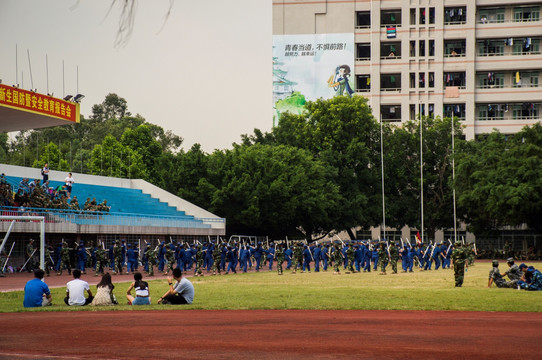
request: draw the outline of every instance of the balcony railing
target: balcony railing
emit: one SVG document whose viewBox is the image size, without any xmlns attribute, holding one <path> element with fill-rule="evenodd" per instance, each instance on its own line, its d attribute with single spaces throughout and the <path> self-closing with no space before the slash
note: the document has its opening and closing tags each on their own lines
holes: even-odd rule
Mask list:
<svg viewBox="0 0 542 360">
<path fill-rule="evenodd" d="M 359 61 L 370 61 L 370 57 L 358 57 L 354 60 Z"/>
</svg>

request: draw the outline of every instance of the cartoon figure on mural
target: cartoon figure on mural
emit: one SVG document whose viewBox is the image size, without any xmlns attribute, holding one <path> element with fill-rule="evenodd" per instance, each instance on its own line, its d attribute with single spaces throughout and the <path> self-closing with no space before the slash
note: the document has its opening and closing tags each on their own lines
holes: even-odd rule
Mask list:
<svg viewBox="0 0 542 360">
<path fill-rule="evenodd" d="M 328 86 L 333 88 L 335 91 L 335 96 L 340 96 L 345 95 L 351 97 L 354 92 L 350 86 L 349 81 L 351 70 L 348 65 L 341 65 L 336 68 L 334 74 L 329 77 L 328 82 Z"/>
</svg>

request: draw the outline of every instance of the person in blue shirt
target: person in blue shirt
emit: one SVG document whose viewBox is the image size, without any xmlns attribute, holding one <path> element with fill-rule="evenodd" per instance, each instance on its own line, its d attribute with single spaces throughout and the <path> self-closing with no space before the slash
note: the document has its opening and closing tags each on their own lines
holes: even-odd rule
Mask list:
<svg viewBox="0 0 542 360">
<path fill-rule="evenodd" d="M 240 262 L 240 269 L 245 273 L 247 272 L 248 264 L 248 251 L 245 245 L 240 250 L 239 256 Z"/>
<path fill-rule="evenodd" d="M 270 245 L 269 249 L 266 250 L 266 256 L 267 260 L 269 263 L 268 270 L 271 271 L 272 271 L 273 262 L 275 257 L 275 248 L 274 243 L 271 242 Z"/>
<path fill-rule="evenodd" d="M 114 250 L 114 243 L 112 243 L 109 248 L 108 250 L 108 254 L 110 261 L 110 270 L 113 271 L 114 271 L 115 267 Z"/>
<path fill-rule="evenodd" d="M 319 244 L 318 243 L 316 247 L 315 245 L 312 249 L 312 251 L 314 259 L 314 270 L 315 272 L 319 272 L 320 270 L 321 252 L 321 245 Z"/>
<path fill-rule="evenodd" d="M 264 250 L 263 249 L 260 242 L 258 244 L 255 250 L 254 251 L 254 257 L 256 261 L 256 272 L 259 272 L 262 255 Z"/>
<path fill-rule="evenodd" d="M 84 245 L 84 242 L 81 241 L 77 249 L 77 269 L 78 269 L 84 274 L 86 274 L 85 263 L 86 265 L 87 258 L 87 254 L 86 249 Z"/>
<path fill-rule="evenodd" d="M 364 252 L 363 269 L 364 272 L 371 272 L 371 261 L 372 251 L 370 245 L 370 244 L 367 240 L 367 243 L 363 243 Z"/>
<path fill-rule="evenodd" d="M 413 272 L 414 257 L 416 256 L 417 252 L 416 248 L 412 246 L 410 246 L 407 251 L 408 262 L 407 269 L 408 272 Z"/>
<path fill-rule="evenodd" d="M 130 243 L 128 244 L 127 245 L 127 250 L 126 254 L 127 260 L 127 274 L 134 273 L 136 270 L 137 258 L 137 254 Z"/>
<path fill-rule="evenodd" d="M 234 266 L 235 262 L 234 257 L 236 256 L 231 246 L 228 246 L 227 249 L 226 260 L 227 258 L 228 266 L 226 272 L 227 275 L 231 270 L 234 273 L 236 273 L 235 267 Z"/>
<path fill-rule="evenodd" d="M 185 256 L 184 251 L 185 253 L 184 248 L 180 243 L 181 242 L 177 242 L 177 244 L 175 252 L 175 257 L 177 264 L 176 268 L 178 268 L 184 271 L 184 260 Z"/>
<path fill-rule="evenodd" d="M 286 270 L 290 270 L 292 263 L 293 252 L 291 248 L 292 247 L 287 247 L 284 252 L 284 256 L 287 263 L 286 266 Z"/>
<path fill-rule="evenodd" d="M 356 272 L 360 272 L 361 268 L 361 264 L 363 260 L 363 256 L 362 251 L 359 244 L 355 244 L 357 245 L 354 245 L 354 264 Z"/>
<path fill-rule="evenodd" d="M 26 283 L 24 290 L 24 298 L 23 303 L 24 307 L 38 307 L 47 306 L 52 304 L 52 297 L 49 289 L 46 283 L 42 281 L 44 275 L 44 271 L 40 269 L 34 270 L 34 278 Z"/>
<path fill-rule="evenodd" d="M 158 251 L 158 261 L 159 259 L 158 270 L 159 272 L 163 272 L 165 266 L 166 258 L 165 260 L 165 255 L 167 250 L 166 248 L 165 241 L 162 241 L 160 244 Z"/>
<path fill-rule="evenodd" d="M 432 259 L 434 260 L 435 266 L 435 270 L 438 270 L 441 264 L 440 258 L 441 256 L 441 251 L 440 244 L 438 244 L 434 247 L 434 251 L 432 254 Z"/>
<path fill-rule="evenodd" d="M 404 245 L 399 249 L 399 253 L 401 257 L 402 261 L 402 272 L 406 272 L 408 271 L 409 263 L 408 253 L 408 249 L 406 244 L 402 244 Z"/>
<path fill-rule="evenodd" d="M 303 253 L 303 272 L 307 271 L 309 272 L 311 271 L 310 266 L 310 264 L 312 260 L 312 254 L 310 250 L 307 245 L 304 245 L 303 248 L 304 248 Z"/>
<path fill-rule="evenodd" d="M 321 251 L 320 257 L 322 261 L 322 265 L 323 271 L 327 271 L 329 258 L 330 253 L 329 248 L 329 244 L 325 244 Z"/>
</svg>

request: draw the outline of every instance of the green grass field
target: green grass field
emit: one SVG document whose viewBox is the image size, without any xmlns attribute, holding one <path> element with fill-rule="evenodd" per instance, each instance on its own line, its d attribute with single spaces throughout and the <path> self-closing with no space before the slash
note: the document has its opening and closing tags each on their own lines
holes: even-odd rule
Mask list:
<svg viewBox="0 0 542 360">
<path fill-rule="evenodd" d="M 191 278 L 195 288 L 195 304 L 182 306 L 182 309 L 210 309 L 215 310 L 262 309 L 369 310 L 440 310 L 475 311 L 542 312 L 542 292 L 531 292 L 509 289 L 487 288 L 488 276 L 491 264 L 484 262 L 469 268 L 462 288 L 454 288 L 453 270 L 444 270 L 407 273 L 380 275 L 376 272 L 334 275 L 330 272 L 292 274 L 287 270 L 282 277 L 273 272 L 266 272 Z M 110 307 L 67 307 L 63 302 L 65 288 L 52 289 L 53 306 L 45 308 L 25 309 L 22 304 L 24 295 L 22 291 L 4 293 L 0 293 L 0 312 L 41 311 L 64 311 L 133 310 L 132 306 L 126 305 L 125 293 L 130 283 L 118 283 L 114 291 L 121 305 Z M 149 282 L 153 305 L 137 307 L 137 310 L 149 310 L 179 308 L 168 305 L 157 305 L 156 301 L 167 289 L 167 280 L 154 280 Z M 542 263 L 528 263 L 540 269 Z M 505 271 L 507 264 L 500 264 L 501 271 Z M 95 286 L 91 286 L 91 290 L 95 293 Z"/>
</svg>

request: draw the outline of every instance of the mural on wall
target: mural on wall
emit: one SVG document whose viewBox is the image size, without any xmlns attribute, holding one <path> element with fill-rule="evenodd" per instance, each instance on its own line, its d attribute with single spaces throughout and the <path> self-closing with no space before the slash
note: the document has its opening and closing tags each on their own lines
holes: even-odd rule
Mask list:
<svg viewBox="0 0 542 360">
<path fill-rule="evenodd" d="M 354 33 L 344 34 L 315 34 L 293 35 L 273 35 L 273 102 L 274 106 L 273 125 L 277 124 L 281 114 L 287 112 L 298 114 L 303 112 L 306 101 L 311 101 L 321 98 L 327 99 L 336 96 L 352 96 L 354 85 L 353 73 L 354 65 Z"/>
</svg>

